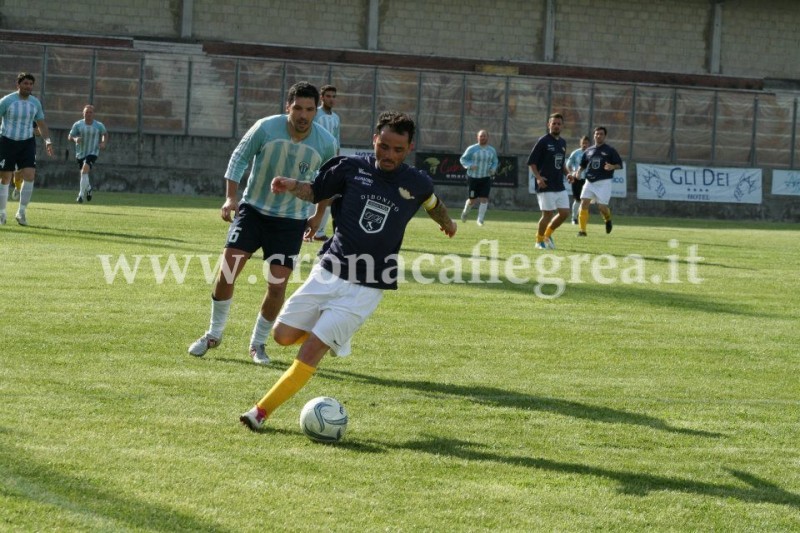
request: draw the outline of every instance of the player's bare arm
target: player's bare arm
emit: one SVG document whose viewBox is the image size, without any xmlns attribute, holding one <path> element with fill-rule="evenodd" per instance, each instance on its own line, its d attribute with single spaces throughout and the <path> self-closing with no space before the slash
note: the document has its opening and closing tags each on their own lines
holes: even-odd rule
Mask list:
<svg viewBox="0 0 800 533">
<path fill-rule="evenodd" d="M 221 210 L 221 218 L 227 222 L 232 222 L 232 220 L 238 210 L 238 183 L 230 179 L 226 179 L 226 198 Z"/>
<path fill-rule="evenodd" d="M 52 141 L 50 138 L 49 129 L 46 124 L 44 120 L 37 120 L 36 124 L 41 136 L 45 139 L 45 146 L 48 156 L 53 157 L 54 155 L 54 150 Z"/>
<path fill-rule="evenodd" d="M 280 176 L 273 178 L 271 184 L 271 189 L 273 193 L 278 194 L 287 192 L 290 193 L 299 199 L 309 202 L 314 202 L 314 197 L 310 182 L 300 182 L 294 179 Z"/>
<path fill-rule="evenodd" d="M 435 202 L 433 206 L 429 208 L 427 204 L 424 206 L 428 214 L 433 220 L 439 224 L 441 230 L 449 237 L 453 237 L 456 233 L 457 229 L 457 225 L 449 216 L 446 205 L 434 195 L 427 202 Z"/>
<path fill-rule="evenodd" d="M 314 214 L 307 219 L 306 229 L 304 233 L 304 239 L 311 238 L 318 230 L 326 209 L 332 202 L 331 198 L 326 200 L 323 200 L 316 204 L 316 209 Z"/>
</svg>

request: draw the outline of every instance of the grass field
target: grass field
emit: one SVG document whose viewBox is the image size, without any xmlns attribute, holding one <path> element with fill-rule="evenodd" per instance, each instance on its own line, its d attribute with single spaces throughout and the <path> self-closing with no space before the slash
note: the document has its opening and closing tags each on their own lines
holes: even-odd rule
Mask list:
<svg viewBox="0 0 800 533">
<path fill-rule="evenodd" d="M 617 217 L 613 234 L 606 236 L 594 212 L 587 239 L 576 239 L 573 225 L 556 232 L 557 251 L 536 254 L 532 246 L 536 213 L 490 211 L 485 228 L 468 221 L 450 241 L 422 214 L 409 225 L 403 252 L 411 281 L 390 293 L 353 341 L 353 355 L 344 359 L 326 358 L 309 385 L 277 411 L 260 434 L 247 431 L 237 420 L 289 365 L 297 350 L 269 344 L 272 366 L 252 365 L 246 347 L 264 287 L 260 261 L 251 261 L 239 282 L 223 344 L 200 360 L 186 354 L 187 346 L 207 328 L 211 285 L 200 256 L 215 264 L 226 230 L 218 215 L 219 199 L 97 193 L 93 204 L 76 205 L 73 193 L 36 190 L 25 229 L 12 221 L 16 203 L 9 202 L 10 223 L 0 229 L 0 264 L 5 275 L 0 376 L 0 530 L 27 531 L 628 531 L 800 531 L 800 275 L 800 227 L 788 224 Z M 334 396 L 347 406 L 351 420 L 345 440 L 337 445 L 316 445 L 301 434 L 296 417 L 305 401 L 320 394 Z M 111 284 L 102 257 L 113 267 L 122 256 L 141 265 L 129 284 L 120 269 Z M 150 258 L 163 265 L 173 255 L 184 273 L 158 275 Z M 426 283 L 440 274 L 464 283 Z M 312 254 L 320 245 L 305 244 L 302 252 Z M 422 283 L 410 277 L 416 265 Z"/>
</svg>

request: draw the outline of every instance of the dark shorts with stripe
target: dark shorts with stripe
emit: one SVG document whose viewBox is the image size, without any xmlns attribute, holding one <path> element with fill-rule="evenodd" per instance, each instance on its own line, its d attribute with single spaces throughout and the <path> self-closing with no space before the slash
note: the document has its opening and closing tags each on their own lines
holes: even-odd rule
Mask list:
<svg viewBox="0 0 800 533">
<path fill-rule="evenodd" d="M 93 168 L 93 164 L 97 161 L 97 155 L 88 155 L 84 158 L 78 158 L 77 161 L 80 170 L 84 167 L 84 163 L 90 167 L 90 169 Z"/>
<path fill-rule="evenodd" d="M 271 264 L 281 265 L 293 269 L 301 248 L 303 235 L 306 227 L 306 219 L 299 220 L 287 218 L 267 216 L 261 213 L 249 204 L 241 203 L 237 214 L 230 226 L 228 233 L 225 247 L 241 250 L 251 254 L 260 248 L 263 252 L 264 260 Z"/>
<path fill-rule="evenodd" d="M 488 198 L 491 188 L 491 177 L 477 178 L 468 177 L 468 185 L 469 197 L 470 199 L 479 198 Z"/>
<path fill-rule="evenodd" d="M 18 169 L 31 168 L 35 168 L 36 152 L 36 142 L 34 137 L 24 140 L 14 140 L 0 135 L 0 159 L 3 163 L 0 171 L 14 171 Z"/>
</svg>

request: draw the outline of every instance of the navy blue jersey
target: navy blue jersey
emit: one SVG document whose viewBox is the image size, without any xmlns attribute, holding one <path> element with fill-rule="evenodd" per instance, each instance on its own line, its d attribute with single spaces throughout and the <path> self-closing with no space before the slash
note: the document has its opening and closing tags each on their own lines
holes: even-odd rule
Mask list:
<svg viewBox="0 0 800 533">
<path fill-rule="evenodd" d="M 605 164 L 609 163 L 613 165 L 622 165 L 622 161 L 617 151 L 612 147 L 606 144 L 590 146 L 584 153 L 581 159 L 580 167 L 586 169 L 585 178 L 590 182 L 612 179 L 614 174 L 614 170 L 605 170 Z"/>
<path fill-rule="evenodd" d="M 546 180 L 546 188 L 542 189 L 543 192 L 557 192 L 565 190 L 564 181 L 564 168 L 567 148 L 566 141 L 562 138 L 557 138 L 548 133 L 537 140 L 529 156 L 527 163 L 528 166 L 535 164 L 538 168 L 540 175 Z M 539 188 L 537 183 L 536 189 L 538 193 Z"/>
<path fill-rule="evenodd" d="M 393 172 L 387 173 L 377 168 L 375 156 L 365 156 L 341 156 L 332 158 L 322 166 L 312 185 L 315 203 L 339 195 L 332 205 L 335 228 L 333 237 L 326 242 L 320 252 L 320 263 L 323 268 L 350 282 L 381 289 L 397 289 L 397 259 L 406 227 L 420 207 L 434 192 L 432 179 L 424 172 L 404 164 Z"/>
</svg>

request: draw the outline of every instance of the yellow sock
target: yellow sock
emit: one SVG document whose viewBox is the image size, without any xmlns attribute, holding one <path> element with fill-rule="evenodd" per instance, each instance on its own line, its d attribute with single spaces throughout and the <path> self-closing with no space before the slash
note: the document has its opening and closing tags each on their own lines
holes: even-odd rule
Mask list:
<svg viewBox="0 0 800 533">
<path fill-rule="evenodd" d="M 587 228 L 589 216 L 589 210 L 581 208 L 579 215 L 579 223 L 580 231 L 585 232 Z"/>
<path fill-rule="evenodd" d="M 536 239 L 536 243 L 540 243 L 544 242 L 544 235 L 540 234 L 537 234 Z"/>
<path fill-rule="evenodd" d="M 544 238 L 550 238 L 552 235 L 554 231 L 552 227 L 548 225 L 548 226 L 545 231 L 544 236 Z"/>
<path fill-rule="evenodd" d="M 15 173 L 13 178 L 14 186 L 18 191 L 21 190 L 22 185 L 23 181 L 24 181 L 22 176 L 16 173 Z"/>
<path fill-rule="evenodd" d="M 305 332 L 302 336 L 297 339 L 293 344 L 297 345 L 301 345 L 309 336 L 309 332 Z"/>
<path fill-rule="evenodd" d="M 305 386 L 317 369 L 298 360 L 295 360 L 291 366 L 279 379 L 262 399 L 256 405 L 265 411 L 268 418 L 275 409 L 276 409 Z"/>
<path fill-rule="evenodd" d="M 609 214 L 603 214 L 603 217 L 604 221 L 607 221 L 611 219 L 611 211 L 609 208 L 608 213 Z"/>
</svg>

